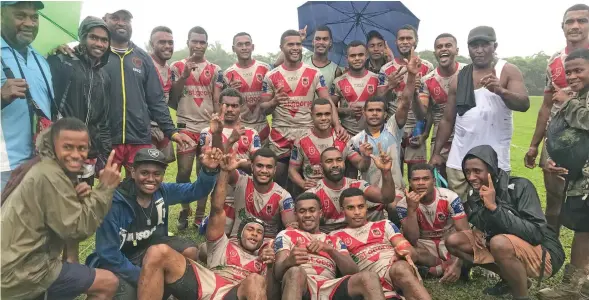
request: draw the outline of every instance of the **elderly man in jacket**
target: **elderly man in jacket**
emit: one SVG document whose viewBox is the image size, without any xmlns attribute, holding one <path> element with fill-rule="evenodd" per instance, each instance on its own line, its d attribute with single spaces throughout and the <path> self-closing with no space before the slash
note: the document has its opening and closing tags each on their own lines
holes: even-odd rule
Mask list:
<svg viewBox="0 0 589 300">
<path fill-rule="evenodd" d="M 446 246 L 451 254 L 465 261 L 479 265 L 500 275 L 502 279 L 493 289 L 497 290 L 510 291 L 514 299 L 528 299 L 528 277 L 539 278 L 556 274 L 564 262 L 564 251 L 554 230 L 548 227 L 534 186 L 528 179 L 509 176 L 504 170 L 499 169 L 497 154 L 490 145 L 483 145 L 472 148 L 461 162 L 464 175 L 473 189 L 467 199 L 467 212 L 469 221 L 477 229 L 457 232 L 446 238 Z"/>
<path fill-rule="evenodd" d="M 120 182 L 120 173 L 116 164 L 112 164 L 114 151 L 109 157 L 104 168 L 99 177 L 99 184 L 92 190 L 80 188 L 78 176 L 89 150 L 89 136 L 87 128 L 82 121 L 75 118 L 63 118 L 55 123 L 37 139 L 37 146 L 41 160 L 32 166 L 18 185 L 2 205 L 1 222 L 1 289 L 2 299 L 72 299 L 81 294 L 87 294 L 90 299 L 111 299 L 116 291 L 118 284 L 117 277 L 109 271 L 91 268 L 76 263 L 62 262 L 60 258 L 61 251 L 67 241 L 85 239 L 93 235 L 111 207 L 113 193 Z"/>
</svg>

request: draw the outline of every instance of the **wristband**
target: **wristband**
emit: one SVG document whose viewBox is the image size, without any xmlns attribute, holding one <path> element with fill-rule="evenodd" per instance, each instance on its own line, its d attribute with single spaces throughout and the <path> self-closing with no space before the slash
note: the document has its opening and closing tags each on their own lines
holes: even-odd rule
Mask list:
<svg viewBox="0 0 589 300">
<path fill-rule="evenodd" d="M 175 138 L 173 137 L 179 134 L 179 132 L 176 132 L 171 135 L 171 139 Z"/>
<path fill-rule="evenodd" d="M 215 175 L 219 173 L 220 172 L 220 168 L 218 167 L 214 169 L 206 168 L 208 167 L 203 166 L 201 170 L 206 174 L 209 175 Z"/>
<path fill-rule="evenodd" d="M 408 251 L 412 246 L 411 245 L 407 240 L 405 240 L 403 241 L 395 247 L 395 251 L 400 252 L 406 250 Z"/>
</svg>

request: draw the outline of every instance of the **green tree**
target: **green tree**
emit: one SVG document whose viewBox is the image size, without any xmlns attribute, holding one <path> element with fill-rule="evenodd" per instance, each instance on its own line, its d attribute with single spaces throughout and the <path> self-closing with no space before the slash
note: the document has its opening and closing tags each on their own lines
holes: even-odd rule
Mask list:
<svg viewBox="0 0 589 300">
<path fill-rule="evenodd" d="M 531 56 L 506 58 L 507 61 L 517 66 L 523 74 L 524 81 L 530 95 L 542 95 L 545 87 L 546 70 L 547 62 L 550 57 L 542 51 Z"/>
</svg>

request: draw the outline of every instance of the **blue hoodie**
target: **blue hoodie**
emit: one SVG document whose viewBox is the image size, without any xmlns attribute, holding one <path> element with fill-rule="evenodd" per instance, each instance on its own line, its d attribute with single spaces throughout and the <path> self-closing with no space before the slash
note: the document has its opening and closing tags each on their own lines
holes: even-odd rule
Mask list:
<svg viewBox="0 0 589 300">
<path fill-rule="evenodd" d="M 111 271 L 133 285 L 137 285 L 141 269 L 140 267 L 133 264 L 121 251 L 126 239 L 127 231 L 135 217 L 134 209 L 128 201 L 136 201 L 136 199 L 126 199 L 129 195 L 123 188 L 124 183 L 114 192 L 112 207 L 96 233 L 96 250 L 86 260 L 86 265 L 97 268 L 98 267 Z M 159 188 L 153 195 L 152 201 L 156 203 L 163 200 L 163 224 L 157 224 L 157 231 L 167 236 L 168 228 L 168 206 L 176 204 L 188 203 L 207 196 L 213 188 L 216 182 L 216 175 L 208 175 L 202 171 L 198 175 L 197 181 L 193 183 L 162 183 Z"/>
</svg>

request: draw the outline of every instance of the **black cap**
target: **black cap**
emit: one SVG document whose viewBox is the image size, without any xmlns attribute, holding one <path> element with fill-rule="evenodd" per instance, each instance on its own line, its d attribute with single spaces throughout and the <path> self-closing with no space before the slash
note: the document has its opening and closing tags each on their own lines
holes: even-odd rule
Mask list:
<svg viewBox="0 0 589 300">
<path fill-rule="evenodd" d="M 468 37 L 468 39 L 467 43 L 469 44 L 475 41 L 480 40 L 486 41 L 489 42 L 494 42 L 496 41 L 496 37 L 495 32 L 493 28 L 488 26 L 478 26 L 470 31 Z"/>
<path fill-rule="evenodd" d="M 17 4 L 19 2 L 29 2 L 33 3 L 36 9 L 39 10 L 43 9 L 44 7 L 44 6 L 43 2 L 39 1 L 2 1 L 1 3 L 1 7 L 9 6 Z"/>
<path fill-rule="evenodd" d="M 134 164 L 147 163 L 154 163 L 159 164 L 165 167 L 168 165 L 166 161 L 164 153 L 159 150 L 155 148 L 144 148 L 137 151 L 137 152 L 134 159 Z"/>
<path fill-rule="evenodd" d="M 130 11 L 129 11 L 125 9 L 121 9 L 114 12 L 106 14 L 105 17 L 109 15 L 113 15 L 117 14 L 118 15 L 126 15 L 130 20 L 131 18 L 132 20 L 133 16 Z"/>
</svg>

